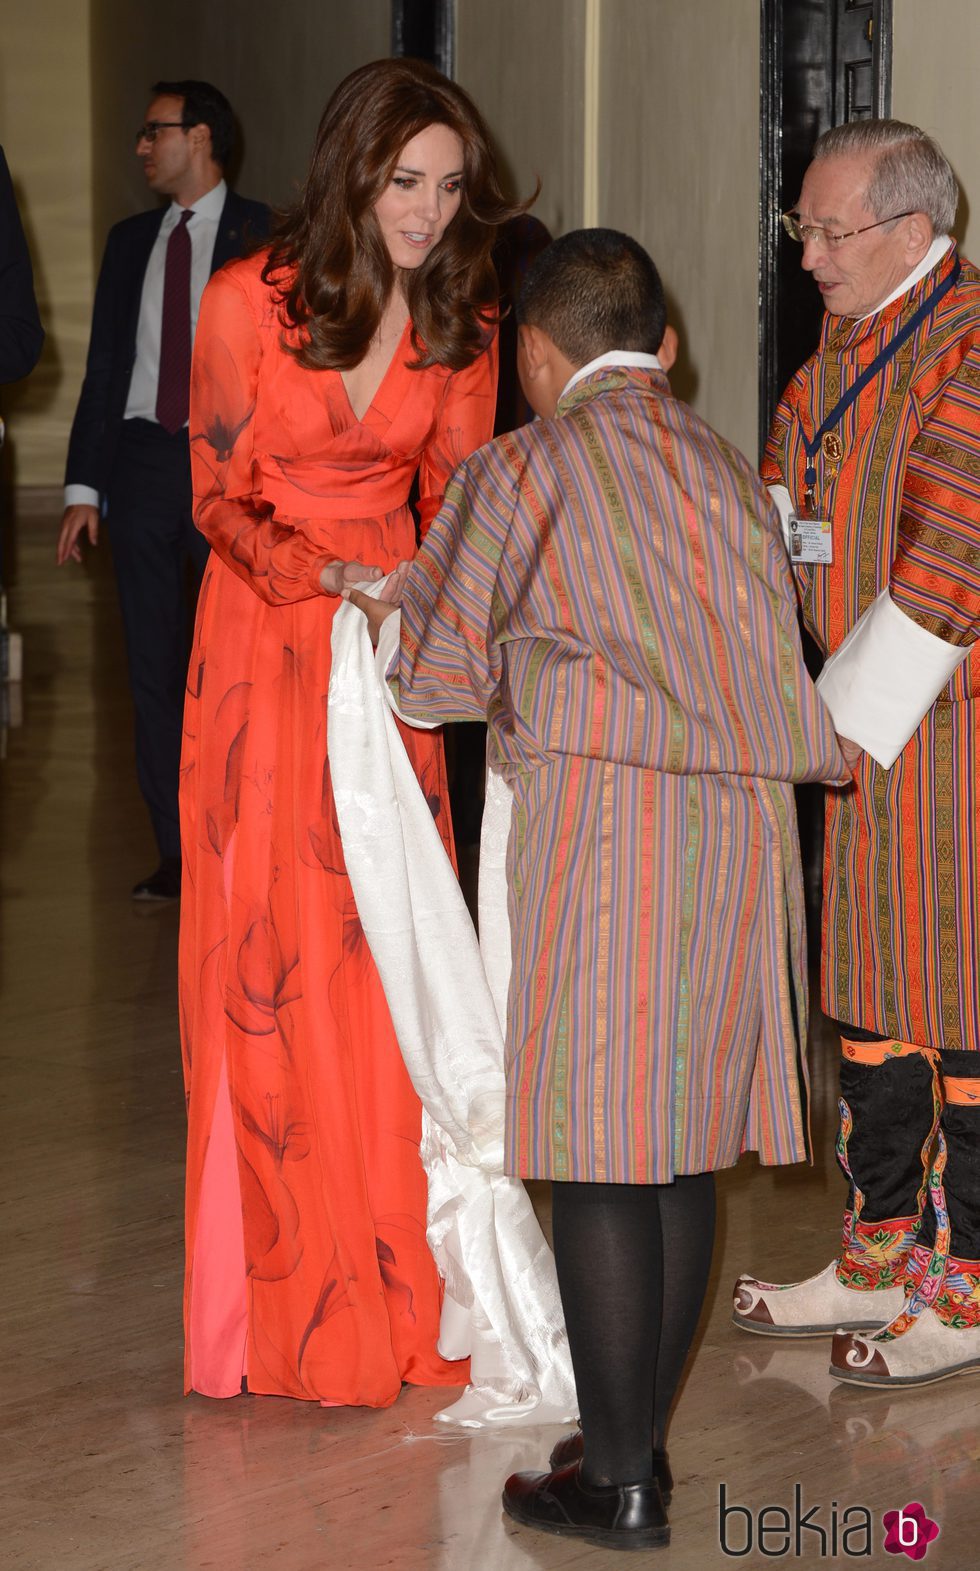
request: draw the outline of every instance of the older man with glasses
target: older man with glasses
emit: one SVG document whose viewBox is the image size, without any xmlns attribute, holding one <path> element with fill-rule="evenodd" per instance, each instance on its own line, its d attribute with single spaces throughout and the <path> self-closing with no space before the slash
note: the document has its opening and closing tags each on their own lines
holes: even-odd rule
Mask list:
<svg viewBox="0 0 980 1571">
<path fill-rule="evenodd" d="M 137 774 L 158 845 L 160 865 L 133 888 L 134 899 L 175 899 L 180 889 L 180 846 L 177 795 L 189 622 L 187 580 L 199 584 L 210 547 L 193 526 L 187 423 L 191 351 L 200 298 L 210 274 L 268 233 L 269 209 L 231 192 L 222 176 L 236 136 L 232 108 L 218 89 L 204 81 L 157 82 L 135 144 L 148 186 L 168 204 L 124 220 L 110 231 L 97 286 L 87 367 L 70 439 L 63 520 L 57 546 L 57 564 L 81 560 L 83 539 L 95 546 L 103 514 L 108 525 L 124 627 L 135 720 Z"/>
<path fill-rule="evenodd" d="M 735 1290 L 735 1323 L 747 1331 L 782 1337 L 833 1336 L 830 1372 L 843 1381 L 890 1387 L 916 1385 L 980 1367 L 980 705 L 980 449 L 980 274 L 950 239 L 959 190 L 949 163 L 935 142 L 913 125 L 874 119 L 835 128 L 818 140 L 796 210 L 783 217 L 827 309 L 819 348 L 792 380 L 777 410 L 762 469 L 790 536 L 806 625 L 828 658 L 818 683 L 854 773 L 853 786 L 827 792 L 822 997 L 842 1036 L 839 1158 L 849 1186 L 841 1253 L 808 1281 L 779 1286 L 742 1276 Z"/>
</svg>

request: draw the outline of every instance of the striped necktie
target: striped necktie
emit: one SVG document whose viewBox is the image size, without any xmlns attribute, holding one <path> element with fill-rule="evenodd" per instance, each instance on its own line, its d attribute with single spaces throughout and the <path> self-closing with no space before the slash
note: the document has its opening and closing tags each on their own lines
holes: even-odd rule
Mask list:
<svg viewBox="0 0 980 1571">
<path fill-rule="evenodd" d="M 159 376 L 156 409 L 157 420 L 172 435 L 182 428 L 188 416 L 191 357 L 191 315 L 190 310 L 191 242 L 187 226 L 193 215 L 192 209 L 183 209 L 180 220 L 169 236 L 165 264 Z"/>
</svg>

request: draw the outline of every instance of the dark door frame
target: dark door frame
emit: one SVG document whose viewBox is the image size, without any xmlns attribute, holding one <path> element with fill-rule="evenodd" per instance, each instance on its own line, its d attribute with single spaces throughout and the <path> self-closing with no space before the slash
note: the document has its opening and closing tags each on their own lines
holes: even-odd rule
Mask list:
<svg viewBox="0 0 980 1571">
<path fill-rule="evenodd" d="M 391 0 L 391 54 L 396 57 L 408 56 L 422 59 L 435 66 L 447 76 L 453 78 L 455 65 L 455 0 Z"/>
<path fill-rule="evenodd" d="M 780 222 L 783 157 L 783 122 L 784 12 L 795 0 L 760 0 L 760 157 L 759 248 L 759 454 L 764 449 L 771 417 L 779 397 L 777 289 L 779 246 L 786 242 Z M 891 107 L 891 72 L 894 0 L 872 0 L 872 104 L 874 117 L 888 117 Z M 827 107 L 827 117 L 833 116 L 833 107 Z"/>
</svg>

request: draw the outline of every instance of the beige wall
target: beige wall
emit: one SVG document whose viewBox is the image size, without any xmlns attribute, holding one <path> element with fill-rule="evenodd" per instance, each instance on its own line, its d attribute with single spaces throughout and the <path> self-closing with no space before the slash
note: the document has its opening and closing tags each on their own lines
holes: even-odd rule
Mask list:
<svg viewBox="0 0 980 1571">
<path fill-rule="evenodd" d="M 95 187 L 95 237 L 98 250 L 110 223 L 147 205 L 147 195 L 135 156 L 133 136 L 142 119 L 153 80 L 195 77 L 212 81 L 228 96 L 242 125 L 244 153 L 235 183 L 244 194 L 275 203 L 286 202 L 304 176 L 315 130 L 326 101 L 339 81 L 354 67 L 390 52 L 390 6 L 387 0 L 294 0 L 271 6 L 267 0 L 173 0 L 162 7 L 133 5 L 132 0 L 92 0 L 93 156 Z"/>
<path fill-rule="evenodd" d="M 8 421 L 10 448 L 7 458 L 17 485 L 40 485 L 60 482 L 71 421 L 83 370 L 92 297 L 89 49 L 87 0 L 44 0 L 43 8 L 16 0 L 0 0 L 0 129 L 34 263 L 36 289 L 47 338 L 41 362 L 29 381 L 3 393 L 3 410 Z"/>
<path fill-rule="evenodd" d="M 952 163 L 963 190 L 957 221 L 957 235 L 971 260 L 980 261 L 980 94 L 977 89 L 977 68 L 980 61 L 980 4 L 975 0 L 931 0 L 927 8 L 918 0 L 894 0 L 894 31 L 892 112 L 894 117 L 917 124 L 937 138 Z"/>
<path fill-rule="evenodd" d="M 696 8 L 669 0 L 601 0 L 600 73 L 599 222 L 632 232 L 652 253 L 661 271 L 683 347 L 673 382 L 708 421 L 754 459 L 757 447 L 759 64 L 759 8 L 756 0 L 698 0 Z"/>
<path fill-rule="evenodd" d="M 584 24 L 586 0 L 456 0 L 456 79 L 472 96 L 491 125 L 513 193 L 525 197 L 540 177 L 543 189 L 533 212 L 557 235 L 581 225 L 583 192 L 583 120 L 585 87 Z"/>
<path fill-rule="evenodd" d="M 631 232 L 650 249 L 662 271 L 683 346 L 673 384 L 720 430 L 754 457 L 757 444 L 759 0 L 699 0 L 696 7 L 662 0 L 457 0 L 457 76 L 478 101 L 497 135 L 520 191 L 526 192 L 540 174 L 543 190 L 535 210 L 556 234 L 585 223 L 605 224 Z"/>
</svg>

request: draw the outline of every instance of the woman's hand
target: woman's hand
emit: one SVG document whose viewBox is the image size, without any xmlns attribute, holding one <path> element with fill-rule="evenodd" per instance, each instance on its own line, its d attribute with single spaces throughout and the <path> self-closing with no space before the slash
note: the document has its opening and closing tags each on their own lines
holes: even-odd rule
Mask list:
<svg viewBox="0 0 980 1571">
<path fill-rule="evenodd" d="M 381 628 L 385 620 L 399 609 L 397 605 L 386 600 L 380 600 L 367 595 L 358 590 L 351 589 L 343 596 L 365 614 L 372 644 L 376 647 Z"/>
<path fill-rule="evenodd" d="M 383 571 L 380 567 L 366 565 L 358 561 L 346 562 L 338 560 L 326 564 L 320 572 L 320 584 L 325 594 L 333 595 L 345 595 L 351 585 L 361 582 L 374 582 L 384 576 Z"/>
<path fill-rule="evenodd" d="M 384 601 L 392 606 L 400 606 L 405 585 L 411 565 L 411 561 L 406 560 L 397 564 L 390 574 L 384 590 Z"/>
</svg>

